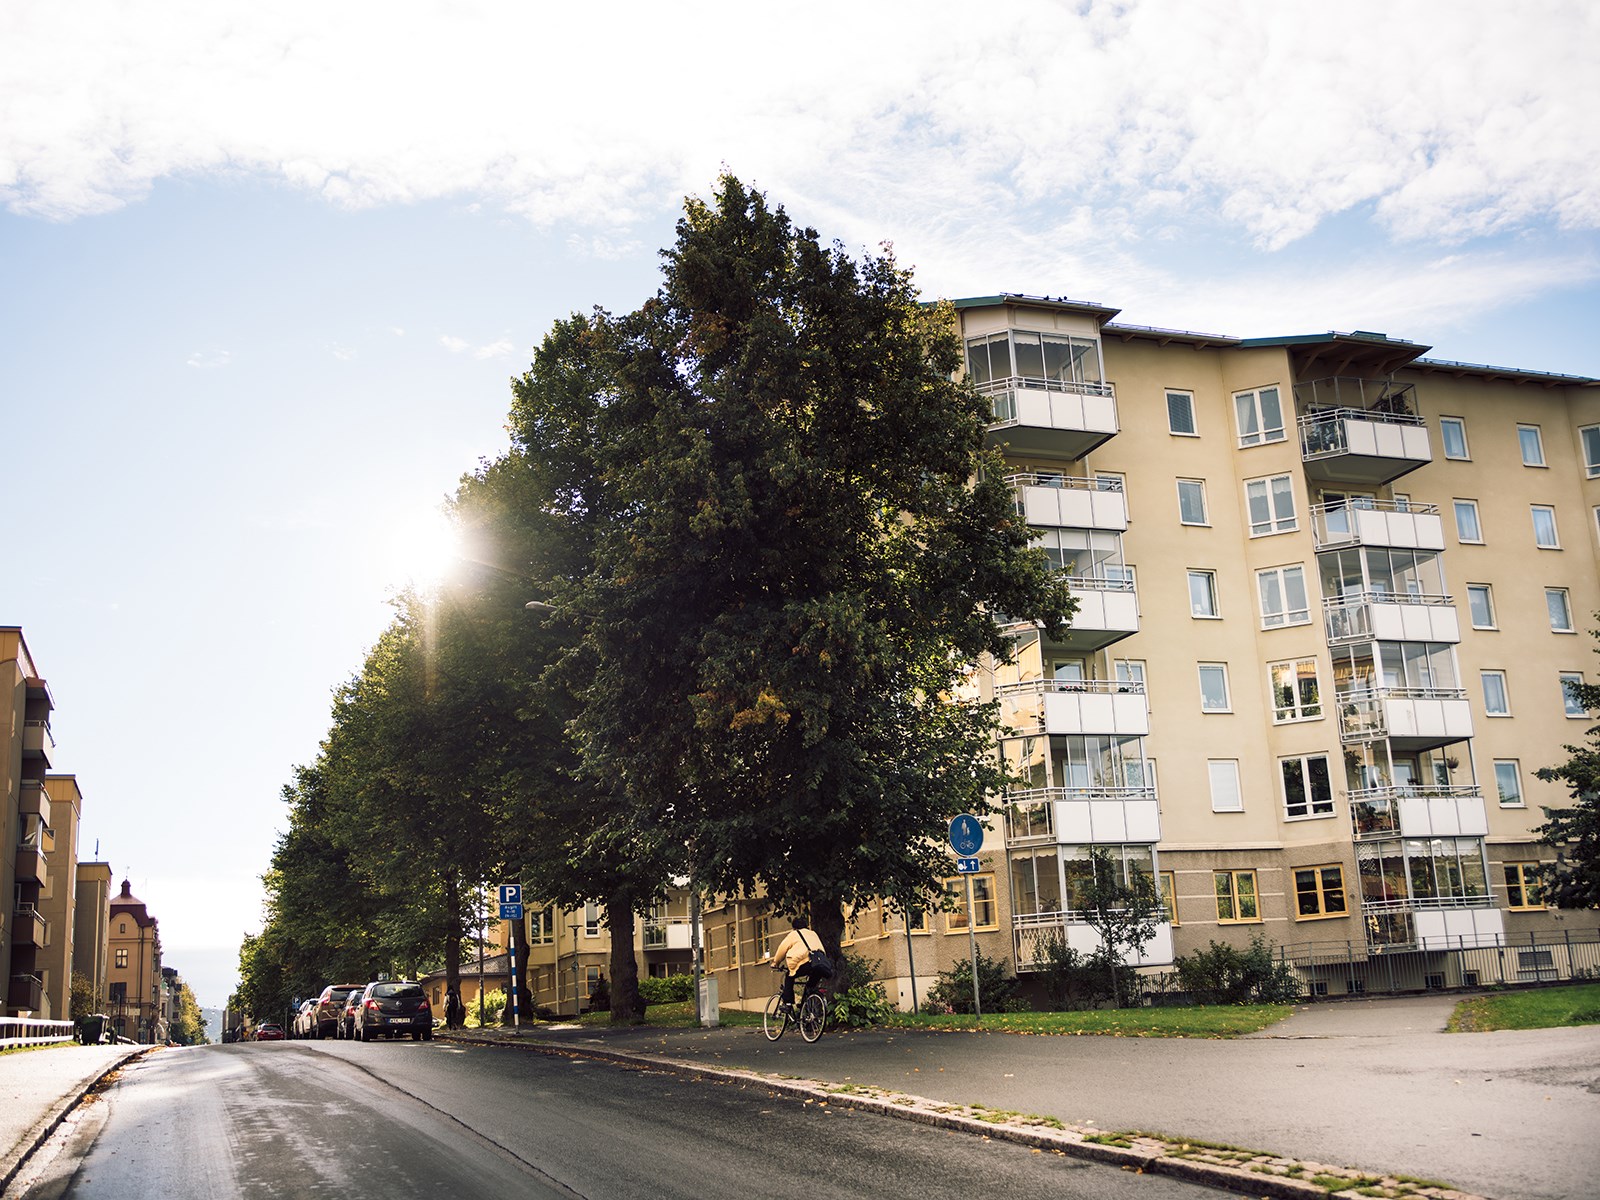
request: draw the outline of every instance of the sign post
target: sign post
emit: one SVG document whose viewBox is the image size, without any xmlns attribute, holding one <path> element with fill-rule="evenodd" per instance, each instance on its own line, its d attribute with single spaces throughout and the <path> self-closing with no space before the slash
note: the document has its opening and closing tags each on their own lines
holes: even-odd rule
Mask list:
<svg viewBox="0 0 1600 1200">
<path fill-rule="evenodd" d="M 967 877 L 967 891 L 969 943 L 975 1019 L 981 1020 L 981 1003 L 975 931 L 975 905 L 973 877 L 981 863 L 977 856 L 983 842 L 983 827 L 974 815 L 963 813 L 951 820 L 949 830 L 949 842 L 957 857 L 957 871 Z"/>
<path fill-rule="evenodd" d="M 523 914 L 521 887 L 520 883 L 499 885 L 498 892 L 500 917 L 504 920 L 521 921 Z M 509 1000 L 513 1027 L 520 1026 L 518 961 L 516 952 L 519 939 L 514 937 L 509 940 L 508 951 L 509 984 L 510 990 Z"/>
</svg>

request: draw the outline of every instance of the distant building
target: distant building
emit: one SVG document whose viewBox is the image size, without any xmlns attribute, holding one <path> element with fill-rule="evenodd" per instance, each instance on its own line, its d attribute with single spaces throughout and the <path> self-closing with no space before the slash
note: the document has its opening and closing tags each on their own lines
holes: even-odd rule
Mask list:
<svg viewBox="0 0 1600 1200">
<path fill-rule="evenodd" d="M 91 1011 L 104 1012 L 107 1008 L 111 866 L 103 862 L 82 862 L 77 865 L 76 891 L 77 895 L 72 955 L 72 970 L 89 981 Z"/>
<path fill-rule="evenodd" d="M 112 898 L 109 907 L 108 950 L 109 954 L 107 1010 L 114 1029 L 122 1036 L 137 1042 L 153 1042 L 165 1038 L 165 1026 L 161 1007 L 162 993 L 161 954 L 157 919 L 149 914 L 145 903 L 132 895 L 130 883 L 124 879 L 119 896 Z"/>
</svg>

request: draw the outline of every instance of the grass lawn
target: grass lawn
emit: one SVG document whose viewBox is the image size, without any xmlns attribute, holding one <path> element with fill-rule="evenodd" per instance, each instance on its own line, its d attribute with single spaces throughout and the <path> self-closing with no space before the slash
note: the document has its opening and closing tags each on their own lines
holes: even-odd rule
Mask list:
<svg viewBox="0 0 1600 1200">
<path fill-rule="evenodd" d="M 1600 1024 L 1600 984 L 1584 984 L 1473 997 L 1459 1002 L 1447 1026 L 1448 1032 L 1479 1032 L 1508 1029 L 1531 1029 Z"/>
<path fill-rule="evenodd" d="M 1264 1029 L 1289 1015 L 1291 1008 L 1285 1005 L 1254 1005 L 1248 1006 L 1173 1007 L 1052 1013 L 1014 1013 L 986 1014 L 980 1021 L 969 1015 L 894 1014 L 884 1025 L 889 1028 L 943 1031 L 983 1030 L 1038 1035 L 1101 1035 L 1133 1037 L 1228 1038 Z M 645 1024 L 669 1028 L 693 1028 L 694 1022 L 692 1002 L 649 1006 Z M 719 1020 L 724 1026 L 760 1026 L 761 1013 L 722 1008 Z M 583 1025 L 608 1025 L 608 1013 L 589 1013 L 579 1019 Z"/>
</svg>

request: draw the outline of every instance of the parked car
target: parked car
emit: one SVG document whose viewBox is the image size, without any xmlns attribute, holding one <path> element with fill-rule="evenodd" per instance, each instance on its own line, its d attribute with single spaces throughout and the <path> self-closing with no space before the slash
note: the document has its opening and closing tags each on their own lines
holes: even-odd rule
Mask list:
<svg viewBox="0 0 1600 1200">
<path fill-rule="evenodd" d="M 358 983 L 328 984 L 314 1002 L 313 1014 L 308 1023 L 310 1037 L 318 1039 L 334 1037 L 338 1031 L 339 1023 L 351 992 L 361 993 L 365 986 Z"/>
<path fill-rule="evenodd" d="M 254 1041 L 268 1041 L 285 1040 L 285 1033 L 280 1025 L 273 1023 L 268 1023 L 259 1026 L 254 1035 Z"/>
<path fill-rule="evenodd" d="M 409 1033 L 413 1040 L 432 1040 L 433 1024 L 431 1007 L 422 986 L 415 981 L 381 981 L 368 984 L 364 990 L 355 1017 L 354 1033 L 357 1040 L 370 1041 L 380 1037 L 392 1038 Z"/>
<path fill-rule="evenodd" d="M 354 1039 L 354 1034 L 355 1015 L 362 1002 L 366 985 L 357 985 L 348 995 L 341 1010 L 336 1028 L 336 1037 L 343 1039 Z"/>
<path fill-rule="evenodd" d="M 315 999 L 309 999 L 302 1002 L 297 1010 L 289 1031 L 291 1038 L 300 1039 L 310 1038 L 316 1005 Z"/>
</svg>

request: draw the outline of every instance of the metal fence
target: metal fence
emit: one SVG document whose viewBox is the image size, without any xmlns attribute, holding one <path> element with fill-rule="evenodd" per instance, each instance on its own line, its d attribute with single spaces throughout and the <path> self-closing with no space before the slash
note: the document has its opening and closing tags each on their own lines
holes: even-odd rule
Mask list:
<svg viewBox="0 0 1600 1200">
<path fill-rule="evenodd" d="M 1466 989 L 1600 979 L 1600 932 L 1563 930 L 1500 937 L 1484 944 L 1378 953 L 1369 951 L 1362 943 L 1299 943 L 1275 947 L 1275 955 L 1296 970 L 1310 998 Z"/>
<path fill-rule="evenodd" d="M 73 1021 L 42 1020 L 30 1018 L 0 1017 L 0 1049 L 8 1049 L 17 1047 L 48 1044 L 71 1041 L 74 1035 Z"/>
</svg>

